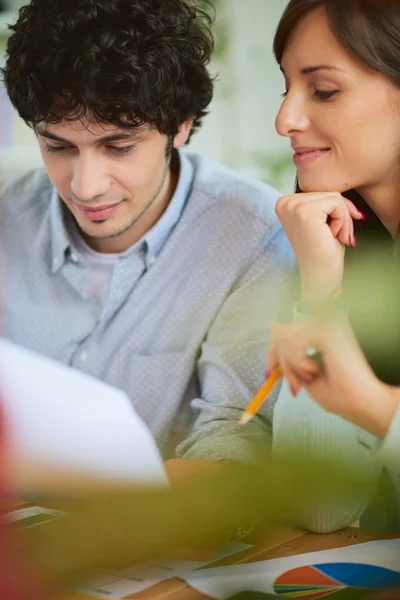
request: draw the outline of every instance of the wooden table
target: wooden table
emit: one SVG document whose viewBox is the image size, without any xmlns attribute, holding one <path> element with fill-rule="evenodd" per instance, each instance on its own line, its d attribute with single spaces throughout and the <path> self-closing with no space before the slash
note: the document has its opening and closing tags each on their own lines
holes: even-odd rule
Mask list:
<svg viewBox="0 0 400 600">
<path fill-rule="evenodd" d="M 366 530 L 355 527 L 351 527 L 335 533 L 322 535 L 318 534 L 308 533 L 300 529 L 281 525 L 271 532 L 266 537 L 257 539 L 253 547 L 233 557 L 216 562 L 211 566 L 218 566 L 247 563 L 288 556 L 309 552 L 338 548 L 365 542 L 396 538 L 400 535 Z M 170 579 L 126 598 L 137 600 L 204 600 L 208 598 L 192 588 L 184 581 L 177 579 Z M 89 596 L 74 594 L 70 594 L 61 600 L 93 600 Z"/>
</svg>

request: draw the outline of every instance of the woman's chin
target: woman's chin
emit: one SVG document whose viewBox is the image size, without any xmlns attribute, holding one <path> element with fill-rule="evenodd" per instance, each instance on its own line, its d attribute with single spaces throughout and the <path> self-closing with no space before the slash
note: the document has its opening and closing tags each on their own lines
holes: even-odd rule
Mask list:
<svg viewBox="0 0 400 600">
<path fill-rule="evenodd" d="M 298 177 L 298 184 L 300 188 L 303 193 L 320 192 L 336 192 L 342 193 L 350 189 L 342 184 L 334 182 L 328 182 L 320 178 L 316 178 Z"/>
</svg>

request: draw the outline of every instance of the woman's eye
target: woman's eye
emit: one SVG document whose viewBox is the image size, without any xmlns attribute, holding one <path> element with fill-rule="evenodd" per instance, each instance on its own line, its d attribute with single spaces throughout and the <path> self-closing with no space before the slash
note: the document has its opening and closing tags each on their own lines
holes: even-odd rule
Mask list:
<svg viewBox="0 0 400 600">
<path fill-rule="evenodd" d="M 336 94 L 338 93 L 338 90 L 324 91 L 320 90 L 316 90 L 314 95 L 320 100 L 322 101 L 326 101 L 330 99 Z"/>
</svg>

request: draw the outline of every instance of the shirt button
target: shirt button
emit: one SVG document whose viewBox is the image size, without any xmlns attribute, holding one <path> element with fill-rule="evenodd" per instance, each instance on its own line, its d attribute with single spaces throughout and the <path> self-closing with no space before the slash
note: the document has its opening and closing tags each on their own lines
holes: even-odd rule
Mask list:
<svg viewBox="0 0 400 600">
<path fill-rule="evenodd" d="M 59 263 L 59 259 L 58 258 L 54 258 L 53 261 L 53 268 L 54 268 L 58 267 Z"/>
<path fill-rule="evenodd" d="M 78 261 L 78 257 L 76 253 L 72 253 L 71 256 L 72 261 L 75 263 L 79 262 Z"/>
<path fill-rule="evenodd" d="M 156 257 L 153 256 L 149 258 L 148 262 L 150 266 L 153 266 L 154 265 L 156 261 Z"/>
<path fill-rule="evenodd" d="M 82 351 L 80 355 L 80 358 L 82 362 L 86 362 L 88 358 L 88 353 L 86 351 Z"/>
</svg>

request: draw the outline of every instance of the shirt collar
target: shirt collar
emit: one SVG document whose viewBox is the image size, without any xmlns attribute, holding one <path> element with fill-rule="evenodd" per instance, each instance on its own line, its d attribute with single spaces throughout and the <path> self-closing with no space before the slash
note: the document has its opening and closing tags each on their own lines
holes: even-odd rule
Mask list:
<svg viewBox="0 0 400 600">
<path fill-rule="evenodd" d="M 155 258 L 162 249 L 173 229 L 181 217 L 185 204 L 191 189 L 194 173 L 194 169 L 189 159 L 184 152 L 177 150 L 179 165 L 179 175 L 177 187 L 167 208 L 155 225 L 132 247 L 123 254 L 128 254 L 140 247 L 146 246 L 147 255 L 150 259 Z M 67 228 L 63 202 L 59 198 L 56 188 L 52 188 L 50 217 L 51 223 L 52 273 L 57 272 L 64 264 L 67 256 L 71 249 L 72 241 Z"/>
</svg>

